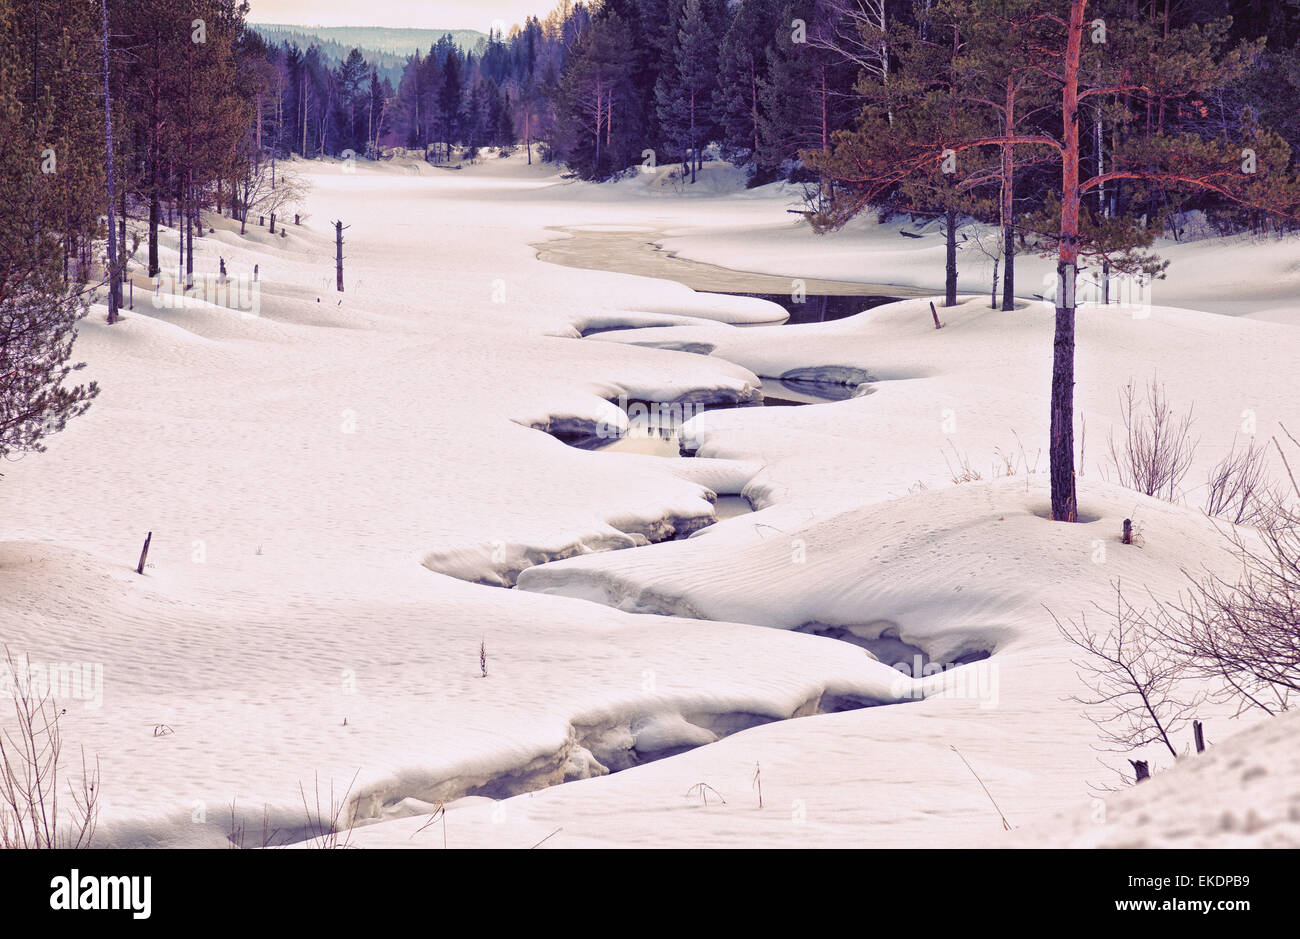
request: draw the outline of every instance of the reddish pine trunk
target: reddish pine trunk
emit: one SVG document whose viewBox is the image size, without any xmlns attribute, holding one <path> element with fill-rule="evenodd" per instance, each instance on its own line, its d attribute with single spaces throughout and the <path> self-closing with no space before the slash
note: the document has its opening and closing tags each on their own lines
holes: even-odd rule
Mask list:
<svg viewBox="0 0 1300 939">
<path fill-rule="evenodd" d="M 1015 309 L 1014 288 L 1014 268 L 1015 264 L 1013 183 L 1014 179 L 1014 152 L 1012 144 L 1002 147 L 1002 230 L 1004 258 L 1002 311 L 1011 311 Z M 1007 80 L 1005 110 L 1006 133 L 1008 137 L 1014 135 L 1016 127 L 1015 112 L 1016 91 L 1013 78 L 1009 76 Z"/>
<path fill-rule="evenodd" d="M 1080 63 L 1085 0 L 1072 0 L 1064 65 L 1063 114 L 1064 119 L 1061 230 L 1058 260 L 1058 278 L 1051 403 L 1050 456 L 1051 504 L 1053 520 L 1077 522 L 1073 434 L 1074 353 L 1075 347 L 1075 280 L 1077 268 L 1080 203 L 1079 174 L 1078 76 Z"/>
</svg>

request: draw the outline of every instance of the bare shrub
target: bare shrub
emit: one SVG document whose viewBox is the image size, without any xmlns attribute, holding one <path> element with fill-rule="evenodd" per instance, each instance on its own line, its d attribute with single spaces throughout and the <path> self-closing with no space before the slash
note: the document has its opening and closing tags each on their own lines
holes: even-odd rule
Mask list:
<svg viewBox="0 0 1300 939">
<path fill-rule="evenodd" d="M 98 818 L 99 760 L 89 769 L 83 749 L 81 756 L 82 770 L 77 784 L 63 776 L 62 743 L 59 721 L 62 713 L 48 693 L 36 695 L 25 680 L 14 680 L 11 695 L 16 727 L 0 731 L 0 848 L 45 849 L 90 848 Z M 66 788 L 73 804 L 71 810 L 60 814 L 61 782 Z M 11 676 L 20 676 L 11 653 L 6 648 L 6 660 Z"/>
<path fill-rule="evenodd" d="M 437 821 L 441 818 L 442 824 L 443 848 L 447 849 L 447 843 L 446 822 L 447 812 L 445 803 L 441 800 L 437 800 L 434 804 L 434 810 L 424 824 L 409 837 L 412 838 L 428 829 Z"/>
<path fill-rule="evenodd" d="M 704 806 L 708 806 L 708 794 L 711 793 L 723 804 L 727 804 L 724 798 L 710 785 L 701 781 L 690 787 L 687 792 L 687 797 L 698 793 L 702 798 Z"/>
<path fill-rule="evenodd" d="M 1189 573 L 1190 587 L 1175 601 L 1162 607 L 1155 627 L 1173 654 L 1186 661 L 1193 674 L 1222 683 L 1224 697 L 1236 701 L 1242 708 L 1257 707 L 1270 714 L 1289 709 L 1292 696 L 1300 690 L 1300 517 L 1291 510 L 1277 508 L 1255 532 L 1230 529 L 1223 532 L 1243 567 L 1235 580 L 1208 573 L 1195 579 Z"/>
<path fill-rule="evenodd" d="M 954 444 L 950 444 L 953 451 L 953 460 L 949 460 L 947 453 L 943 454 L 953 484 L 959 484 L 982 480 L 982 473 L 971 465 L 968 454 L 959 452 Z"/>
<path fill-rule="evenodd" d="M 237 811 L 236 800 L 232 800 L 230 807 L 230 830 L 228 837 L 230 849 L 246 849 L 246 825 L 242 817 Z M 279 832 L 278 828 L 272 829 L 270 825 L 270 807 L 264 804 L 261 826 L 260 847 L 266 848 L 271 846 Z"/>
<path fill-rule="evenodd" d="M 1036 474 L 1041 456 L 1041 448 L 1035 452 L 1034 461 L 1030 462 L 1020 437 L 1013 428 L 1012 434 L 1015 439 L 1016 449 L 1004 449 L 1000 446 L 994 448 L 994 455 L 996 460 L 993 470 L 993 476 L 1012 477 L 1019 475 L 1027 476 Z"/>
<path fill-rule="evenodd" d="M 1254 440 L 1249 441 L 1245 449 L 1240 449 L 1235 439 L 1228 454 L 1207 473 L 1205 510 L 1208 515 L 1220 517 L 1233 524 L 1252 524 L 1261 518 L 1277 500 L 1277 494 L 1270 489 L 1267 463 L 1265 459 L 1266 448 L 1256 448 Z"/>
<path fill-rule="evenodd" d="M 300 784 L 300 792 L 306 818 L 305 826 L 308 836 L 308 844 L 312 847 L 327 849 L 339 849 L 351 847 L 351 818 L 344 819 L 343 814 L 350 804 L 350 796 L 357 774 L 354 777 L 340 798 L 336 798 L 332 780 L 330 784 L 328 808 L 322 805 L 319 778 L 315 778 L 314 795 L 314 809 L 308 802 L 304 787 Z"/>
<path fill-rule="evenodd" d="M 1124 440 L 1117 444 L 1112 435 L 1109 445 L 1111 462 L 1121 485 L 1154 497 L 1174 501 L 1178 494 L 1179 485 L 1191 467 L 1198 441 L 1191 439 L 1192 409 L 1179 416 L 1175 414 L 1167 399 L 1164 386 L 1153 378 L 1146 389 L 1143 400 L 1139 401 L 1136 385 L 1131 379 L 1119 393 L 1124 430 Z"/>
<path fill-rule="evenodd" d="M 1154 627 L 1172 654 L 1186 662 L 1192 675 L 1216 682 L 1222 698 L 1235 702 L 1242 709 L 1256 707 L 1270 714 L 1289 709 L 1293 695 L 1300 691 L 1300 489 L 1280 442 L 1273 440 L 1290 479 L 1295 500 L 1288 500 L 1277 490 L 1254 519 L 1255 528 L 1219 527 L 1241 569 L 1234 579 L 1207 572 L 1198 576 L 1185 571 L 1190 587 L 1174 602 L 1161 605 Z M 1297 449 L 1300 444 L 1283 426 L 1282 431 Z"/>
<path fill-rule="evenodd" d="M 1147 609 L 1138 610 L 1125 598 L 1119 582 L 1114 582 L 1115 604 L 1112 610 L 1093 604 L 1109 623 L 1104 634 L 1089 627 L 1085 616 L 1064 622 L 1051 613 L 1060 635 L 1087 654 L 1083 659 L 1073 661 L 1090 693 L 1069 698 L 1085 706 L 1084 716 L 1101 731 L 1103 745 L 1098 749 L 1114 753 L 1126 753 L 1159 743 L 1175 758 L 1179 755 L 1172 739 L 1185 727 L 1204 697 L 1201 693 L 1186 699 L 1180 689 L 1189 672 L 1184 661 L 1166 654 Z"/>
<path fill-rule="evenodd" d="M 1171 740 L 1203 697 L 1237 705 L 1239 711 L 1257 708 L 1271 715 L 1289 708 L 1300 688 L 1300 488 L 1283 447 L 1275 437 L 1273 442 L 1286 469 L 1293 493 L 1247 485 L 1244 490 L 1256 492 L 1259 509 L 1248 514 L 1255 527 L 1216 524 L 1241 568 L 1234 577 L 1184 571 L 1188 586 L 1171 602 L 1152 598 L 1152 608 L 1138 611 L 1124 597 L 1118 583 L 1112 629 L 1101 639 L 1082 622 L 1056 625 L 1064 637 L 1090 654 L 1091 661 L 1078 663 L 1095 694 L 1079 701 L 1090 707 L 1108 707 L 1110 712 L 1090 719 L 1104 729 L 1111 747 L 1130 749 L 1158 741 L 1176 755 Z M 1207 688 L 1199 697 L 1185 701 L 1177 689 L 1185 679 Z M 1255 456 L 1235 459 L 1237 467 L 1259 459 L 1259 451 L 1248 448 Z M 1295 449 L 1300 443 L 1283 426 L 1282 431 Z"/>
</svg>

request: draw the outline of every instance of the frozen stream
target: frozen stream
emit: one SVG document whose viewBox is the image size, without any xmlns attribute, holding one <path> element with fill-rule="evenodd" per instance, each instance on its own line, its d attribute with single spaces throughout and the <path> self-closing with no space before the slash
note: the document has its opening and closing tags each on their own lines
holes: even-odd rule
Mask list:
<svg viewBox="0 0 1300 939">
<path fill-rule="evenodd" d="M 783 714 L 731 713 L 687 714 L 674 719 L 648 718 L 592 727 L 575 727 L 563 750 L 522 767 L 438 794 L 440 798 L 476 795 L 501 798 L 570 781 L 618 771 L 687 751 L 761 724 L 807 716 L 903 702 L 916 697 L 874 698 L 854 694 L 826 692 Z M 571 419 L 552 420 L 546 427 L 536 426 L 568 444 L 586 450 L 674 459 L 694 456 L 693 448 L 680 436 L 684 422 L 706 408 L 806 406 L 842 400 L 872 392 L 871 383 L 855 384 L 847 371 L 844 383 L 763 378 L 758 398 L 701 405 L 652 401 L 616 402 L 628 413 L 628 426 L 613 438 L 594 432 L 587 423 Z M 558 264 L 671 278 L 696 289 L 759 296 L 780 303 L 796 317 L 800 308 L 777 292 L 788 280 L 689 262 L 661 252 L 644 230 L 603 229 L 597 232 L 565 228 L 573 237 L 540 246 L 539 258 Z M 897 629 L 808 623 L 793 630 L 856 646 L 910 678 L 913 663 L 918 671 L 932 661 L 928 651 L 899 637 Z M 814 281 L 807 288 L 818 291 L 822 302 L 812 305 L 804 321 L 837 318 L 917 291 L 869 285 Z M 717 523 L 753 512 L 744 495 L 719 493 L 714 507 Z M 967 664 L 989 655 L 981 649 L 944 666 Z M 706 529 L 697 527 L 677 531 L 673 538 L 689 537 Z M 534 572 L 561 560 L 533 564 Z"/>
<path fill-rule="evenodd" d="M 679 257 L 675 252 L 663 250 L 658 240 L 666 236 L 667 232 L 650 228 L 572 227 L 555 226 L 547 229 L 570 236 L 534 245 L 539 260 L 568 267 L 639 275 L 676 281 L 698 291 L 759 296 L 766 298 L 790 297 L 797 280 L 783 276 L 736 270 Z M 929 296 L 935 291 L 902 286 L 809 278 L 797 282 L 809 300 L 816 298 L 819 303 L 808 303 L 810 318 L 795 321 L 816 321 L 823 297 L 868 297 L 863 309 L 889 300 Z"/>
</svg>

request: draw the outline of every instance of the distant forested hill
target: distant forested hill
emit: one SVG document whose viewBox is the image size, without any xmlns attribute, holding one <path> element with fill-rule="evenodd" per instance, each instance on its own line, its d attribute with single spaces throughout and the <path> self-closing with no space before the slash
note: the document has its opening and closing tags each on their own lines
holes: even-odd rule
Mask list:
<svg viewBox="0 0 1300 939">
<path fill-rule="evenodd" d="M 466 52 L 473 51 L 488 38 L 486 34 L 473 30 L 410 29 L 379 27 L 319 27 L 285 24 L 251 24 L 247 26 L 263 36 L 268 42 L 279 43 L 292 42 L 303 48 L 316 45 L 324 56 L 333 63 L 343 62 L 352 48 L 358 48 L 365 54 L 367 61 L 379 69 L 382 74 L 396 81 L 408 57 L 418 49 L 423 56 L 440 37 L 451 35 L 456 45 Z"/>
</svg>

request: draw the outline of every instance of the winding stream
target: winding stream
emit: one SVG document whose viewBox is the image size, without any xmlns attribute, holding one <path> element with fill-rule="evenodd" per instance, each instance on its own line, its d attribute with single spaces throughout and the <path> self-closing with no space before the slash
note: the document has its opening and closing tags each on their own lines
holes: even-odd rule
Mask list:
<svg viewBox="0 0 1300 939">
<path fill-rule="evenodd" d="M 573 268 L 632 274 L 675 281 L 698 291 L 756 296 L 774 300 L 789 309 L 793 278 L 784 276 L 737 270 L 679 257 L 675 251 L 665 251 L 658 240 L 669 236 L 665 230 L 637 227 L 553 226 L 546 229 L 570 236 L 535 244 L 538 260 Z M 894 300 L 931 296 L 935 291 L 903 286 L 808 278 L 803 278 L 803 289 L 809 302 L 790 322 L 817 322 L 822 297 L 859 297 L 870 299 L 857 311 Z M 824 319 L 852 314 L 840 313 Z"/>
<path fill-rule="evenodd" d="M 572 723 L 566 744 L 555 752 L 486 777 L 445 779 L 417 796 L 427 802 L 476 795 L 499 799 L 588 777 L 609 774 L 704 746 L 742 730 L 776 721 L 916 700 L 912 697 L 881 699 L 824 690 L 788 713 L 719 712 L 625 717 L 591 725 Z M 654 229 L 595 227 L 550 228 L 571 236 L 536 245 L 539 260 L 574 268 L 627 273 L 676 281 L 698 291 L 755 296 L 778 303 L 791 313 L 790 323 L 827 322 L 894 300 L 931 295 L 930 291 L 895 286 L 809 279 L 804 282 L 805 300 L 799 303 L 790 296 L 792 278 L 733 270 L 677 257 L 654 240 L 666 233 Z M 628 403 L 630 431 L 612 438 L 599 436 L 585 422 L 557 418 L 537 428 L 570 445 L 590 450 L 678 458 L 694 455 L 680 438 L 683 402 L 633 402 L 649 408 L 650 420 L 636 419 Z M 897 628 L 807 623 L 795 630 L 851 644 L 904 672 L 935 666 L 949 668 L 976 663 L 990 654 L 976 647 L 946 661 L 933 660 L 926 650 L 900 637 Z M 844 383 L 762 377 L 761 398 L 709 403 L 708 408 L 746 406 L 801 406 L 843 400 L 873 391 L 871 383 L 851 380 L 859 370 L 844 369 Z M 753 511 L 743 495 L 719 494 L 715 508 L 717 522 Z M 700 529 L 696 526 L 671 537 L 683 537 Z M 660 413 L 675 414 L 676 418 L 660 419 Z"/>
</svg>

